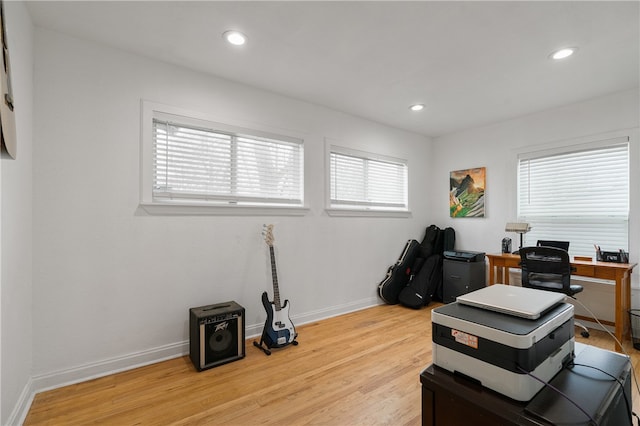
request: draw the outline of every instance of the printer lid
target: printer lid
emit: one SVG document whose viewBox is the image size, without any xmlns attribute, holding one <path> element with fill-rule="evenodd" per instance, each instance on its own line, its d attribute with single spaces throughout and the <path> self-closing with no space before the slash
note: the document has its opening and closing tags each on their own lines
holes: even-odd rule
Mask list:
<svg viewBox="0 0 640 426">
<path fill-rule="evenodd" d="M 469 262 L 483 261 L 485 257 L 485 252 L 465 251 L 449 250 L 443 252 L 443 256 L 445 259 L 456 260 L 460 260 Z"/>
<path fill-rule="evenodd" d="M 550 309 L 564 300 L 566 296 L 564 293 L 560 293 L 509 285 L 499 284 L 495 284 L 457 297 L 457 301 L 462 304 L 529 319 L 537 319 Z"/>
</svg>

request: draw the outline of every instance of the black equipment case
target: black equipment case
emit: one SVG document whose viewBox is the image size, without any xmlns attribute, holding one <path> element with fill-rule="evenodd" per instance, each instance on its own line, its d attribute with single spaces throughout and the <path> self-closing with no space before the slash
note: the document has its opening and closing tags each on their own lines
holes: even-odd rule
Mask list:
<svg viewBox="0 0 640 426">
<path fill-rule="evenodd" d="M 398 260 L 395 264 L 388 268 L 387 274 L 383 281 L 378 286 L 379 295 L 387 304 L 397 304 L 400 291 L 407 285 L 412 274 L 412 268 L 421 249 L 420 243 L 416 240 L 409 240 L 406 244 Z"/>
</svg>

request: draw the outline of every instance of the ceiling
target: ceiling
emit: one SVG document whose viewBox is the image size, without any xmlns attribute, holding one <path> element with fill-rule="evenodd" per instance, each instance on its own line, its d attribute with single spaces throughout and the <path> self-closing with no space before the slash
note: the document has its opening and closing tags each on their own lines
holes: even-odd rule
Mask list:
<svg viewBox="0 0 640 426">
<path fill-rule="evenodd" d="M 35 25 L 58 31 L 323 106 L 424 135 L 437 136 L 508 119 L 640 86 L 640 2 L 585 1 L 440 2 L 426 1 L 399 2 L 333 1 L 327 2 L 169 1 L 88 1 L 84 2 L 30 1 L 26 3 Z M 231 28 L 246 33 L 249 42 L 243 47 L 230 46 L 220 35 Z M 553 50 L 576 45 L 579 51 L 567 59 L 553 62 L 548 56 Z M 425 103 L 425 110 L 416 113 L 407 109 L 413 103 Z"/>
</svg>

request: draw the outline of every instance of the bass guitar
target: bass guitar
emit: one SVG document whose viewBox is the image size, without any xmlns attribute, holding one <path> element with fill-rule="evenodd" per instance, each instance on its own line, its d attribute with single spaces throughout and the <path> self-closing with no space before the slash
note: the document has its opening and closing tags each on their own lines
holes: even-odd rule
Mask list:
<svg viewBox="0 0 640 426">
<path fill-rule="evenodd" d="M 285 300 L 284 305 L 281 304 L 278 283 L 274 246 L 273 225 L 264 225 L 263 233 L 266 243 L 269 248 L 271 266 L 274 300 L 270 302 L 266 290 L 262 295 L 262 302 L 267 315 L 260 343 L 253 341 L 254 345 L 264 351 L 268 355 L 272 354 L 269 349 L 285 347 L 290 344 L 297 345 L 297 333 L 293 324 L 289 317 L 289 301 Z"/>
</svg>

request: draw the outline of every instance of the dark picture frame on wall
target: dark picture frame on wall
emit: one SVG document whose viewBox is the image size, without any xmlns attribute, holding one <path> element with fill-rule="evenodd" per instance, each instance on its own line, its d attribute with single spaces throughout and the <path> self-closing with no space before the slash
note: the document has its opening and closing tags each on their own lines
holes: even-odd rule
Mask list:
<svg viewBox="0 0 640 426">
<path fill-rule="evenodd" d="M 0 124 L 1 144 L 0 148 L 3 157 L 7 158 L 15 159 L 17 152 L 16 123 L 15 124 L 14 101 L 11 80 L 11 75 L 6 26 L 6 16 L 4 6 L 4 0 L 0 0 L 0 32 L 3 61 L 0 65 L 0 84 L 1 88 L 0 95 Z"/>
<path fill-rule="evenodd" d="M 479 167 L 477 168 L 465 169 L 450 172 L 450 186 L 449 190 L 450 206 L 450 217 L 454 218 L 477 217 L 485 217 L 485 201 L 486 179 L 486 167 Z"/>
</svg>

